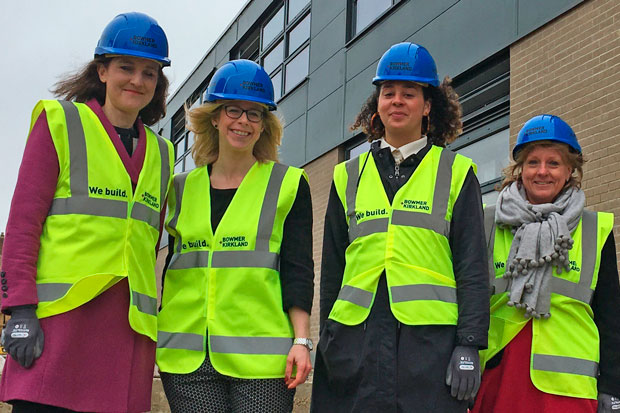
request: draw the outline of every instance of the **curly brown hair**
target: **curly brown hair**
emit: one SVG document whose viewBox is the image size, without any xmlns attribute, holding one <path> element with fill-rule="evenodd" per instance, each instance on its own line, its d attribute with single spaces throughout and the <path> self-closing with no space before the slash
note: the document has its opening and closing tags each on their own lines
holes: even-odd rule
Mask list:
<svg viewBox="0 0 620 413">
<path fill-rule="evenodd" d="M 68 75 L 53 86 L 50 91 L 57 97 L 62 99 L 84 103 L 95 98 L 102 107 L 105 103 L 106 91 L 106 87 L 105 83 L 101 82 L 97 70 L 100 65 L 108 66 L 113 57 L 98 56 L 73 74 Z M 169 83 L 160 66 L 158 72 L 158 78 L 156 87 L 153 98 L 150 103 L 138 113 L 143 123 L 150 126 L 154 124 L 165 116 L 166 112 L 166 101 Z"/>
<path fill-rule="evenodd" d="M 428 86 L 422 88 L 425 101 L 431 101 L 431 110 L 429 116 L 422 119 L 422 130 L 428 130 L 426 134 L 430 143 L 443 147 L 455 140 L 462 133 L 461 108 L 457 94 L 451 86 L 452 80 L 446 76 L 439 87 Z M 377 85 L 374 91 L 364 104 L 354 123 L 350 128 L 353 131 L 361 128 L 368 138 L 369 142 L 382 138 L 385 132 L 385 128 L 379 116 L 372 117 L 377 113 L 379 95 L 382 85 Z M 430 125 L 427 124 L 430 119 Z"/>
<path fill-rule="evenodd" d="M 519 185 L 522 185 L 522 174 L 523 166 L 530 153 L 535 149 L 539 147 L 555 149 L 559 151 L 563 160 L 573 171 L 570 178 L 562 189 L 572 186 L 580 188 L 583 176 L 583 165 L 586 161 L 583 155 L 570 150 L 569 145 L 548 140 L 542 140 L 526 144 L 522 149 L 518 151 L 516 159 L 514 160 L 502 171 L 504 178 L 498 190 L 501 190 L 514 182 L 518 182 Z"/>
</svg>

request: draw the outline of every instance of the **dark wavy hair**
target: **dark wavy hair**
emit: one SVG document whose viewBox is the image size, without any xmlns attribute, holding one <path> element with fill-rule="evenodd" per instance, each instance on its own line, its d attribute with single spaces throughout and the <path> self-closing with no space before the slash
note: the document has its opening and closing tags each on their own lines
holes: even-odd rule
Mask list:
<svg viewBox="0 0 620 413">
<path fill-rule="evenodd" d="M 437 87 L 430 86 L 422 88 L 425 101 L 431 101 L 431 110 L 428 117 L 424 117 L 422 123 L 422 131 L 427 130 L 426 134 L 430 143 L 443 147 L 452 142 L 462 133 L 461 108 L 457 95 L 451 85 L 452 81 L 449 77 L 445 77 L 442 83 Z M 385 128 L 379 116 L 373 117 L 377 110 L 381 85 L 377 85 L 375 90 L 365 102 L 350 129 L 354 130 L 361 129 L 367 136 L 369 142 L 382 138 L 385 132 Z"/>
<path fill-rule="evenodd" d="M 50 91 L 57 97 L 62 99 L 84 103 L 94 98 L 103 106 L 105 102 L 106 90 L 106 85 L 99 80 L 98 67 L 100 65 L 108 66 L 113 57 L 97 56 L 91 61 L 76 72 L 67 76 L 55 84 Z M 168 93 L 169 82 L 167 78 L 164 74 L 161 67 L 159 67 L 157 83 L 153 98 L 150 103 L 138 113 L 143 123 L 147 125 L 152 125 L 164 117 L 166 113 L 166 100 Z"/>
</svg>

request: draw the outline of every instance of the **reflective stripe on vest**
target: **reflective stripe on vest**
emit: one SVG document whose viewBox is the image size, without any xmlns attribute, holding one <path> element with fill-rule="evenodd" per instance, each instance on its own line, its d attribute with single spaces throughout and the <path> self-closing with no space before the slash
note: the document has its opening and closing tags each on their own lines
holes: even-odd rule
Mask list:
<svg viewBox="0 0 620 413">
<path fill-rule="evenodd" d="M 561 373 L 565 373 L 588 376 L 594 378 L 598 378 L 598 363 L 582 359 L 560 356 L 537 354 L 533 354 L 532 365 L 532 369 Z"/>
</svg>

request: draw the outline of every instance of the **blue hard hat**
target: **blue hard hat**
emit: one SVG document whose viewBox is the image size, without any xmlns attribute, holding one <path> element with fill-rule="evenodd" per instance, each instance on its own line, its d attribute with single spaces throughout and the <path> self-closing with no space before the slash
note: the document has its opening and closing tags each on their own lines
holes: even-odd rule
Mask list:
<svg viewBox="0 0 620 413">
<path fill-rule="evenodd" d="M 105 28 L 102 33 L 94 53 L 95 57 L 102 55 L 127 55 L 155 60 L 165 66 L 170 66 L 170 60 L 168 57 L 168 43 L 166 35 L 155 19 L 145 14 L 137 12 L 118 14 Z"/>
<path fill-rule="evenodd" d="M 416 44 L 407 42 L 403 42 L 392 46 L 384 53 L 379 62 L 377 68 L 376 75 L 373 79 L 373 84 L 377 85 L 381 82 L 391 80 L 410 81 L 429 84 L 436 87 L 439 86 L 439 82 L 436 65 L 430 53 L 423 46 Z"/>
<path fill-rule="evenodd" d="M 273 85 L 271 79 L 262 66 L 250 60 L 240 59 L 230 61 L 225 64 L 215 72 L 209 84 L 204 96 L 204 100 L 210 102 L 217 100 L 240 100 L 251 101 L 264 104 L 268 106 L 270 110 L 274 110 L 278 107 L 274 101 L 274 94 Z"/>
<path fill-rule="evenodd" d="M 564 121 L 560 117 L 547 114 L 542 114 L 534 117 L 526 122 L 518 133 L 516 145 L 513 149 L 513 159 L 515 159 L 519 151 L 528 143 L 538 141 L 545 140 L 558 142 L 566 144 L 574 151 L 581 154 L 582 150 L 578 142 L 575 134 L 571 127 Z"/>
</svg>

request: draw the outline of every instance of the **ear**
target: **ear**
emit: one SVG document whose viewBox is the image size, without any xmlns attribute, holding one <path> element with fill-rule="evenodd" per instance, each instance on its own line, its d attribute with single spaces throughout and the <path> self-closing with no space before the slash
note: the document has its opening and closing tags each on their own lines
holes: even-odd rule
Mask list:
<svg viewBox="0 0 620 413">
<path fill-rule="evenodd" d="M 431 103 L 430 99 L 424 101 L 424 109 L 423 114 L 424 116 L 428 116 L 430 114 L 431 106 L 432 106 Z"/>
<path fill-rule="evenodd" d="M 100 63 L 97 66 L 97 70 L 99 77 L 99 78 L 102 83 L 106 83 L 107 79 L 107 68 L 104 64 Z"/>
</svg>

